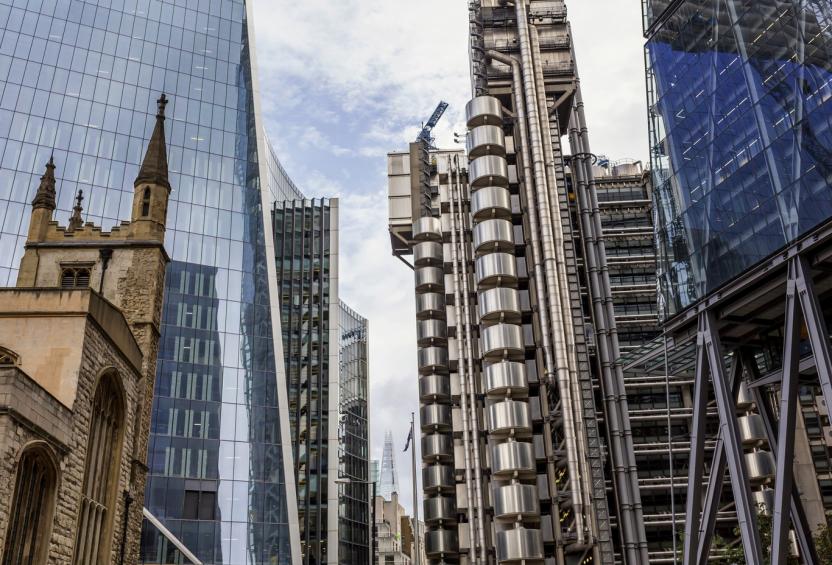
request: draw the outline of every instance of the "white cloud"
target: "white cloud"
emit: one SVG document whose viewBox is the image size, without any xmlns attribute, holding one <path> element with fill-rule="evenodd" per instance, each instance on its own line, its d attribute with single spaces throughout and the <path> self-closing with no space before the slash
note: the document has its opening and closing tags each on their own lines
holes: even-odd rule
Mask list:
<svg viewBox="0 0 832 565">
<path fill-rule="evenodd" d="M 371 405 L 373 456 L 380 459 L 385 429 L 392 429 L 397 446 L 403 505 L 411 508 L 410 456 L 401 452 L 412 412 L 418 410 L 413 281 L 411 271 L 391 255 L 387 229 L 386 152 L 406 148 L 441 98 L 452 104 L 435 132 L 439 146 L 452 146 L 452 133 L 464 131 L 464 104 L 470 96 L 467 51 L 468 37 L 467 2 L 442 0 L 300 0 L 254 0 L 259 76 L 267 128 L 286 169 L 308 197 L 340 196 L 340 295 L 370 322 Z M 639 6 L 638 0 L 570 0 L 569 5 L 594 151 L 616 157 L 644 158 L 647 148 Z"/>
</svg>

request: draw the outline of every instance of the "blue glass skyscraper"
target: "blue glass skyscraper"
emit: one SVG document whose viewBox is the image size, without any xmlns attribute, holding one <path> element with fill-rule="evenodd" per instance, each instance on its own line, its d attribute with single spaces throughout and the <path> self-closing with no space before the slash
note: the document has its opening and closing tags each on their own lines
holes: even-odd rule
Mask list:
<svg viewBox="0 0 832 565">
<path fill-rule="evenodd" d="M 25 211 L 43 165 L 54 155 L 59 190 L 57 219 L 67 222 L 73 195 L 81 188 L 87 196 L 86 218 L 107 228 L 128 215 L 133 195 L 122 188 L 132 186 L 155 114 L 155 101 L 161 91 L 168 94 L 168 149 L 171 192 L 166 246 L 172 260 L 168 273 L 148 466 L 147 510 L 168 533 L 149 523 L 142 539 L 142 557 L 149 563 L 173 562 L 172 536 L 206 564 L 289 563 L 299 552 L 291 452 L 282 435 L 288 426 L 283 362 L 279 363 L 279 318 L 276 298 L 269 285 L 275 278 L 270 219 L 271 202 L 294 190 L 268 149 L 259 116 L 249 3 L 239 0 L 0 0 L 0 285 L 14 281 L 30 216 Z"/>
</svg>

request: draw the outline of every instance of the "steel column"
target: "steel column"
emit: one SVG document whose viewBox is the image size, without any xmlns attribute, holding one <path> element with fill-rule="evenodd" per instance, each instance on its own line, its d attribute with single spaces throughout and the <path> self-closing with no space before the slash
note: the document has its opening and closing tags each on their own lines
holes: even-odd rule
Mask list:
<svg viewBox="0 0 832 565">
<path fill-rule="evenodd" d="M 799 255 L 793 259 L 795 280 L 798 298 L 801 306 L 811 348 L 815 359 L 815 363 L 819 381 L 827 407 L 828 416 L 832 421 L 832 354 L 830 350 L 829 333 L 815 290 L 810 268 L 805 257 Z"/>
<path fill-rule="evenodd" d="M 795 430 L 798 400 L 799 364 L 799 349 L 801 318 L 797 297 L 797 274 L 796 269 L 799 258 L 788 263 L 789 275 L 787 283 L 783 361 L 783 374 L 781 387 L 779 429 L 777 436 L 776 461 L 778 462 L 775 480 L 775 499 L 772 511 L 773 515 L 771 561 L 772 565 L 784 565 L 788 554 L 789 513 L 794 476 L 793 458 L 794 454 Z"/>
<path fill-rule="evenodd" d="M 747 472 L 737 419 L 735 413 L 736 407 L 732 399 L 725 373 L 721 343 L 718 333 L 714 331 L 715 323 L 713 312 L 706 310 L 700 314 L 700 327 L 716 396 L 718 411 L 729 471 L 746 561 L 750 565 L 760 565 L 763 561 L 757 515 L 753 507 L 750 490 L 750 484 Z M 696 382 L 697 387 L 702 383 Z"/>
</svg>

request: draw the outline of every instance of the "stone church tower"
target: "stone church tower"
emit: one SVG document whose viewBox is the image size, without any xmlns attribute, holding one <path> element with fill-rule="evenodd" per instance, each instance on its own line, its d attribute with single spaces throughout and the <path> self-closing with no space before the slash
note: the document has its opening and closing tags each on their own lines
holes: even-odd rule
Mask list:
<svg viewBox="0 0 832 565">
<path fill-rule="evenodd" d="M 61 226 L 52 218 L 56 207 L 55 165 L 50 158 L 33 202 L 29 231 L 16 288 L 0 289 L 0 547 L 2 564 L 132 565 L 137 562 L 146 474 L 147 451 L 167 255 L 163 243 L 170 190 L 164 131 L 166 98 L 162 95 L 151 140 L 135 184 L 131 218 L 108 232 L 82 219 L 83 195 L 80 191 L 68 226 Z"/>
</svg>

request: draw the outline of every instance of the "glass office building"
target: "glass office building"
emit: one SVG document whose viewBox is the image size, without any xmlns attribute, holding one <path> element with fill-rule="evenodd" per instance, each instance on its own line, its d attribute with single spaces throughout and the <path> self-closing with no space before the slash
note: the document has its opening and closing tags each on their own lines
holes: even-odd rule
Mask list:
<svg viewBox="0 0 832 565">
<path fill-rule="evenodd" d="M 652 167 L 654 173 L 659 279 L 666 317 L 682 310 L 832 217 L 832 4 L 827 0 L 687 0 L 679 2 L 644 0 Z"/>
<path fill-rule="evenodd" d="M 351 482 L 339 485 L 339 547 L 338 564 L 361 564 L 370 562 L 370 513 L 369 410 L 368 325 L 368 321 L 341 300 L 340 307 L 340 379 L 339 465 L 338 476 Z"/>
<path fill-rule="evenodd" d="M 250 9 L 243 0 L 0 0 L 0 284 L 13 284 L 27 229 L 27 207 L 43 166 L 53 153 L 58 181 L 58 219 L 66 224 L 75 192 L 84 189 L 86 218 L 108 228 L 129 217 L 135 179 L 156 112 L 155 101 L 162 91 L 169 96 L 167 133 L 171 194 L 166 245 L 172 260 L 168 276 L 150 447 L 146 506 L 164 528 L 205 564 L 288 563 L 298 549 L 291 453 L 282 439 L 286 399 L 278 342 L 272 339 L 280 330 L 271 314 L 277 305 L 268 281 L 275 276 L 270 234 L 270 200 L 293 190 L 268 150 L 259 116 L 251 48 Z M 175 562 L 177 549 L 149 523 L 141 541 L 144 562 Z"/>
</svg>

